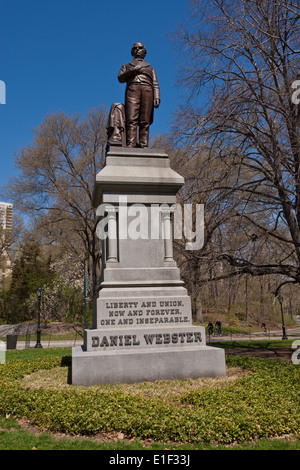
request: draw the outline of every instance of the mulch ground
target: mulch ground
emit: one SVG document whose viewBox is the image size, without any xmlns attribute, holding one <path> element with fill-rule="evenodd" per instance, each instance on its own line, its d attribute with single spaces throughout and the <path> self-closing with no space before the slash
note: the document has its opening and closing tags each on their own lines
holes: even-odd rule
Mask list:
<svg viewBox="0 0 300 470">
<path fill-rule="evenodd" d="M 243 356 L 258 357 L 271 359 L 278 360 L 291 361 L 291 359 L 294 349 L 288 347 L 268 348 L 264 348 L 266 349 L 251 347 L 253 348 L 240 348 L 226 349 L 225 354 L 237 356 Z"/>
</svg>

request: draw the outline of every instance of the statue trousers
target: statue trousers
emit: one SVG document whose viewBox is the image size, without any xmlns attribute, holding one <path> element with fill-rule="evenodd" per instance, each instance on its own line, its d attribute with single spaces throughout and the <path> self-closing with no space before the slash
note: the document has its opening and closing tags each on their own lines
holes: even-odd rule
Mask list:
<svg viewBox="0 0 300 470">
<path fill-rule="evenodd" d="M 149 139 L 149 129 L 151 122 L 153 110 L 153 91 L 152 86 L 144 84 L 132 83 L 127 87 L 125 100 L 126 116 L 126 144 L 130 147 L 136 147 L 137 141 L 137 128 L 139 125 L 139 147 L 148 147 Z"/>
</svg>

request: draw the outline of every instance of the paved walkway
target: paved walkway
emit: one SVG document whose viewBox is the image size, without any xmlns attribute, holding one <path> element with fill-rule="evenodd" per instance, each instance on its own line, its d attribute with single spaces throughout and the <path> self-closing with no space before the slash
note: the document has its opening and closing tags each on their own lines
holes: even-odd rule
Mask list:
<svg viewBox="0 0 300 470">
<path fill-rule="evenodd" d="M 266 333 L 260 332 L 252 333 L 247 335 L 243 334 L 236 334 L 236 333 L 228 335 L 216 336 L 212 336 L 206 335 L 206 342 L 236 341 L 269 340 L 275 340 L 282 339 L 283 334 L 282 330 L 276 330 L 274 331 L 269 331 Z M 286 329 L 286 334 L 288 337 L 288 339 L 293 339 L 299 337 L 300 339 L 300 328 Z"/>
<path fill-rule="evenodd" d="M 212 344 L 215 342 L 242 341 L 269 340 L 277 340 L 282 339 L 282 330 L 277 330 L 264 333 L 260 332 L 254 333 L 247 335 L 241 335 L 237 334 L 218 336 L 212 336 L 206 335 L 206 342 Z M 46 340 L 44 342 L 42 337 L 41 342 L 43 348 L 66 347 L 70 347 L 81 346 L 83 343 L 83 338 L 78 336 L 75 340 L 52 340 L 50 341 Z M 17 349 L 34 348 L 36 343 L 36 339 L 34 335 L 32 335 L 29 343 L 25 341 L 17 341 Z M 297 328 L 287 329 L 286 332 L 288 339 L 295 339 L 300 338 L 300 327 L 295 327 Z"/>
<path fill-rule="evenodd" d="M 83 338 L 78 338 L 74 341 L 75 340 L 51 340 L 50 342 L 46 340 L 41 339 L 41 344 L 43 348 L 65 347 L 70 347 L 81 346 L 83 343 Z M 36 343 L 36 337 L 35 339 L 33 335 L 29 343 L 24 341 L 17 341 L 17 349 L 34 348 L 34 347 Z"/>
</svg>

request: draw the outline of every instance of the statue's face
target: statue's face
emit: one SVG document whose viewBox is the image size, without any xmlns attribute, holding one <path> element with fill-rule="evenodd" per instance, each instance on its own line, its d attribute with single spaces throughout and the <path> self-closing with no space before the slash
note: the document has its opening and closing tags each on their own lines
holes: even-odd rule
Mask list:
<svg viewBox="0 0 300 470">
<path fill-rule="evenodd" d="M 144 45 L 141 43 L 135 43 L 132 48 L 132 55 L 136 58 L 144 58 L 146 54 L 146 50 Z"/>
</svg>

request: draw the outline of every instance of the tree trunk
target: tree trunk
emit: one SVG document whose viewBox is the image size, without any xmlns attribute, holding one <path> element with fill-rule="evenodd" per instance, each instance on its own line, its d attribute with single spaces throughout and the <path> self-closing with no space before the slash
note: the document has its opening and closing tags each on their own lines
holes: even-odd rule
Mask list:
<svg viewBox="0 0 300 470">
<path fill-rule="evenodd" d="M 195 300 L 195 321 L 201 323 L 203 323 L 203 317 L 202 302 L 201 297 L 199 292 Z"/>
</svg>

